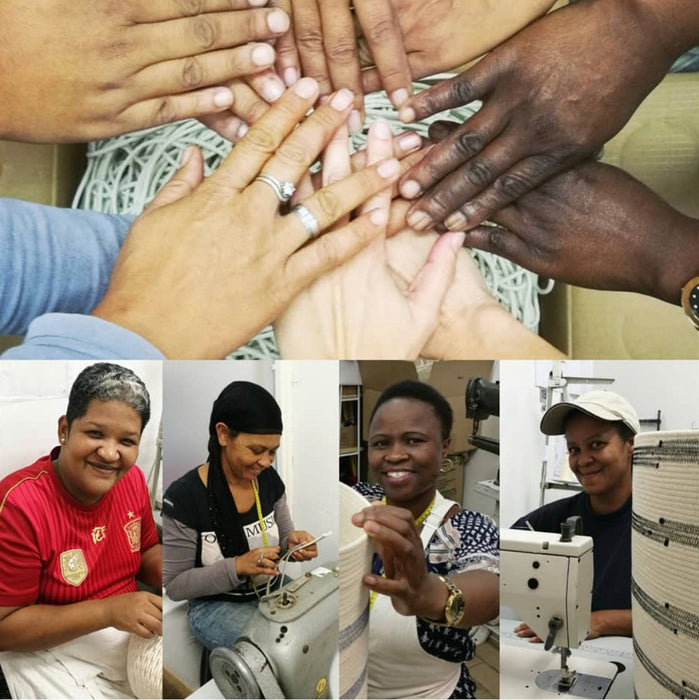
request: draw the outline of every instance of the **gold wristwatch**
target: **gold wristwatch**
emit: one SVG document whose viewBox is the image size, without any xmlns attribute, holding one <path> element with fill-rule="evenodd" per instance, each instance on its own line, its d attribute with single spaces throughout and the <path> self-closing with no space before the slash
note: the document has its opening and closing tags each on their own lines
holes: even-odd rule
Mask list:
<svg viewBox="0 0 699 700">
<path fill-rule="evenodd" d="M 698 331 L 699 329 L 699 275 L 688 281 L 682 289 L 681 302 L 685 312 L 691 322 Z"/>
<path fill-rule="evenodd" d="M 444 611 L 444 621 L 437 621 L 426 618 L 422 618 L 431 624 L 442 626 L 457 626 L 462 619 L 465 611 L 465 606 L 462 591 L 444 576 L 436 575 L 439 579 L 447 588 L 449 592 Z"/>
</svg>

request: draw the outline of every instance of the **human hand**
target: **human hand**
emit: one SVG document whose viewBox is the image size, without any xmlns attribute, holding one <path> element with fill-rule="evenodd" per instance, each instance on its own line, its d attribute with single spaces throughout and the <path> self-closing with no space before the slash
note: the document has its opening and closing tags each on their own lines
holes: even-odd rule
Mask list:
<svg viewBox="0 0 699 700">
<path fill-rule="evenodd" d="M 280 554 L 280 546 L 267 546 L 254 549 L 235 557 L 235 564 L 236 572 L 239 578 L 247 576 L 255 576 L 260 575 L 275 576 L 279 574 L 276 564 Z"/>
<path fill-rule="evenodd" d="M 503 41 L 550 8 L 555 0 L 530 0 L 526 2 L 513 3 L 509 0 L 470 0 L 466 2 L 455 2 L 451 0 L 391 0 L 403 40 L 403 47 L 399 56 L 406 55 L 410 73 L 413 79 L 417 79 L 456 68 L 481 55 Z M 362 73 L 364 92 L 368 93 L 382 89 L 384 84 L 379 68 L 380 61 L 374 59 L 376 42 L 371 43 L 362 35 L 357 38 L 361 63 L 365 68 Z M 392 100 L 397 108 L 403 102 Z M 385 60 L 386 65 L 391 66 L 390 60 Z M 369 68 L 376 63 L 377 68 Z"/>
<path fill-rule="evenodd" d="M 461 248 L 463 234 L 450 233 L 434 241 L 431 250 L 425 252 L 420 264 L 407 280 L 398 280 L 391 273 L 387 258 L 387 241 L 385 236 L 378 237 L 363 251 L 345 264 L 318 279 L 300 294 L 275 324 L 275 333 L 282 357 L 369 358 L 416 358 L 436 327 L 441 303 L 453 277 L 456 255 Z M 326 150 L 322 173 L 324 185 L 343 178 L 350 170 L 346 132 L 339 132 Z M 389 127 L 385 122 L 377 121 L 370 127 L 366 155 L 369 164 L 391 156 L 394 148 Z M 388 189 L 366 202 L 359 212 L 376 211 L 389 212 L 392 192 Z"/>
<path fill-rule="evenodd" d="M 342 90 L 295 129 L 319 94 L 316 82 L 305 78 L 289 90 L 250 130 L 215 173 L 202 183 L 202 159 L 198 149 L 190 150 L 184 167 L 154 204 L 132 225 L 116 264 L 106 296 L 92 313 L 142 335 L 169 357 L 222 358 L 280 315 L 295 295 L 317 277 L 349 259 L 382 231 L 386 221 L 382 212 L 367 214 L 332 232 L 309 242 L 309 231 L 294 212 L 280 216 L 278 198 L 271 186 L 255 179 L 261 170 L 281 181 L 299 182 L 337 128 L 346 121 L 352 105 L 352 94 Z M 373 194 L 396 182 L 400 164 L 391 158 L 317 192 L 303 201 L 323 231 Z"/>
<path fill-rule="evenodd" d="M 429 574 L 426 567 L 423 546 L 415 524 L 413 515 L 408 509 L 378 504 L 372 505 L 353 515 L 351 520 L 354 525 L 363 529 L 374 545 L 384 565 L 384 576 L 365 574 L 362 581 L 365 586 L 375 592 L 390 596 L 395 610 L 403 615 L 413 615 L 438 620 L 442 618 L 446 602 L 445 587 L 436 577 Z"/>
<path fill-rule="evenodd" d="M 344 87 L 352 90 L 355 96 L 355 107 L 350 118 L 350 131 L 360 131 L 364 122 L 364 92 L 354 17 L 362 33 L 363 41 L 371 53 L 375 82 L 385 90 L 396 107 L 403 103 L 412 92 L 412 82 L 398 19 L 391 0 L 356 0 L 352 3 L 354 14 L 350 8 L 350 0 L 335 0 L 328 2 L 315 0 L 278 0 L 275 4 L 292 15 L 292 30 L 277 43 L 278 60 L 277 67 L 289 86 L 299 71 L 319 81 L 321 96 Z"/>
<path fill-rule="evenodd" d="M 479 227 L 467 233 L 466 244 L 501 255 L 540 275 L 583 287 L 637 292 L 654 296 L 670 303 L 679 304 L 681 288 L 699 269 L 699 221 L 680 214 L 644 185 L 620 169 L 600 163 L 586 162 L 550 180 L 491 217 L 500 227 Z"/>
<path fill-rule="evenodd" d="M 231 90 L 219 84 L 273 66 L 276 53 L 268 43 L 260 43 L 283 34 L 289 26 L 289 18 L 279 10 L 259 8 L 263 0 L 202 0 L 196 4 L 182 0 L 44 0 L 40 4 L 21 0 L 4 0 L 0 5 L 0 90 L 3 108 L 0 112 L 0 136 L 10 139 L 56 143 L 95 140 L 188 117 L 195 117 L 228 109 L 232 102 Z"/>
<path fill-rule="evenodd" d="M 143 591 L 123 594 L 103 599 L 105 605 L 107 609 L 107 625 L 123 631 L 131 632 L 145 638 L 150 638 L 156 635 L 162 636 L 162 597 Z"/>
<path fill-rule="evenodd" d="M 572 4 L 541 18 L 496 48 L 471 69 L 411 98 L 401 109 L 401 118 L 407 122 L 480 99 L 485 101 L 481 110 L 453 131 L 401 179 L 401 194 L 408 199 L 418 197 L 407 220 L 416 230 L 424 230 L 444 221 L 453 231 L 472 228 L 557 173 L 591 156 L 600 146 L 618 132 L 651 89 L 661 80 L 674 59 L 664 43 L 657 38 L 666 31 L 655 26 L 656 11 L 639 11 L 640 3 L 611 3 L 595 0 Z M 643 56 L 642 65 L 628 56 Z"/>
<path fill-rule="evenodd" d="M 531 638 L 528 640 L 532 643 L 543 643 L 543 640 L 538 636 L 535 633 L 526 623 L 522 623 L 513 630 L 520 637 Z"/>
<path fill-rule="evenodd" d="M 288 535 L 287 546 L 289 550 L 302 543 L 313 541 L 313 536 L 306 531 L 293 531 Z M 318 555 L 317 545 L 315 544 L 300 549 L 292 554 L 291 558 L 296 561 L 306 561 L 314 558 Z"/>
</svg>

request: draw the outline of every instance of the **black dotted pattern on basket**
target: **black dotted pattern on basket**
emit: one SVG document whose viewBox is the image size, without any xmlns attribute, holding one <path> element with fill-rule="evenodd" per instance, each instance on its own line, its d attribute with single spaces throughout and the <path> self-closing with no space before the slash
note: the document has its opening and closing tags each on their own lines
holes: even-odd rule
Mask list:
<svg viewBox="0 0 699 700">
<path fill-rule="evenodd" d="M 650 675 L 661 685 L 677 698 L 699 698 L 699 687 L 692 683 L 687 681 L 676 681 L 672 679 L 664 673 L 647 657 L 638 644 L 637 640 L 633 639 L 633 645 L 634 651 L 638 659 Z"/>
<path fill-rule="evenodd" d="M 637 602 L 649 615 L 663 626 L 675 634 L 679 632 L 694 639 L 699 640 L 699 615 L 670 604 L 666 602 L 664 604 L 656 600 L 645 591 L 632 578 L 632 594 Z"/>
<path fill-rule="evenodd" d="M 664 438 L 655 445 L 639 445 L 634 447 L 632 460 L 634 466 L 642 466 L 654 468 L 659 468 L 662 461 L 674 464 L 686 464 L 699 468 L 699 440 L 686 438 Z"/>
<path fill-rule="evenodd" d="M 643 536 L 662 543 L 668 547 L 670 543 L 677 544 L 682 544 L 699 550 L 699 527 L 694 525 L 675 521 L 661 517 L 658 522 L 652 521 L 632 511 L 632 528 L 638 533 Z"/>
</svg>

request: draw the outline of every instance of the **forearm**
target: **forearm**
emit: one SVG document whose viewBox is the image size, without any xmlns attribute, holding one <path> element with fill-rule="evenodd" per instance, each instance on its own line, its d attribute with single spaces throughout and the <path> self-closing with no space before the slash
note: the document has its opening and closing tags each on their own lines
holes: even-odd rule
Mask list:
<svg viewBox="0 0 699 700">
<path fill-rule="evenodd" d="M 591 616 L 590 631 L 590 638 L 602 636 L 632 636 L 632 611 L 629 609 L 616 609 L 612 610 L 600 610 L 592 612 Z"/>
<path fill-rule="evenodd" d="M 660 248 L 663 252 L 662 256 L 658 255 L 654 256 L 652 261 L 655 262 L 655 277 L 649 293 L 666 302 L 677 305 L 681 302 L 681 289 L 690 279 L 699 274 L 699 220 L 685 216 L 673 211 L 673 217 L 664 230 L 660 229 L 658 233 Z"/>
<path fill-rule="evenodd" d="M 288 506 L 285 494 L 274 504 L 275 519 L 279 533 L 279 544 L 282 549 L 288 548 L 287 543 L 289 534 L 295 529 Z"/>
<path fill-rule="evenodd" d="M 162 545 L 158 544 L 153 546 L 142 554 L 141 565 L 137 577 L 138 580 L 155 590 L 160 591 L 162 588 L 162 571 L 163 567 L 162 550 Z"/>
<path fill-rule="evenodd" d="M 193 568 L 182 572 L 172 578 L 166 583 L 167 593 L 172 600 L 189 600 L 200 597 L 226 593 L 239 586 L 243 583 L 237 574 L 235 565 L 236 557 L 223 559 L 210 566 Z"/>
<path fill-rule="evenodd" d="M 656 0 L 632 0 L 635 10 L 643 20 L 646 28 L 653 40 L 665 49 L 670 63 L 683 53 L 699 43 L 699 14 L 697 10 L 696 0 L 664 0 L 660 3 Z"/>
<path fill-rule="evenodd" d="M 109 598 L 104 599 L 90 600 L 63 606 L 41 605 L 31 605 L 17 609 L 0 621 L 0 651 L 32 651 L 48 649 L 95 631 L 111 626 L 109 611 Z"/>
</svg>

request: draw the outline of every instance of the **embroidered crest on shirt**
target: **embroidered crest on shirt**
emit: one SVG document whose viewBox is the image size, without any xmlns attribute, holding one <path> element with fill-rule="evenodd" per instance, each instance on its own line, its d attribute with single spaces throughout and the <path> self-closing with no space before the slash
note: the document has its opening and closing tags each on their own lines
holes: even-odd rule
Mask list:
<svg viewBox="0 0 699 700">
<path fill-rule="evenodd" d="M 73 549 L 60 553 L 60 559 L 61 571 L 63 579 L 68 583 L 74 586 L 79 586 L 86 578 L 88 571 L 87 565 L 81 549 Z"/>
<path fill-rule="evenodd" d="M 105 537 L 106 530 L 106 526 L 98 526 L 92 529 L 92 535 L 93 543 L 97 544 L 96 543 L 104 541 Z"/>
<path fill-rule="evenodd" d="M 140 550 L 141 544 L 141 518 L 137 517 L 129 521 L 123 526 L 126 533 L 131 551 L 136 552 Z M 130 510 L 128 515 L 133 516 L 133 514 Z"/>
</svg>

